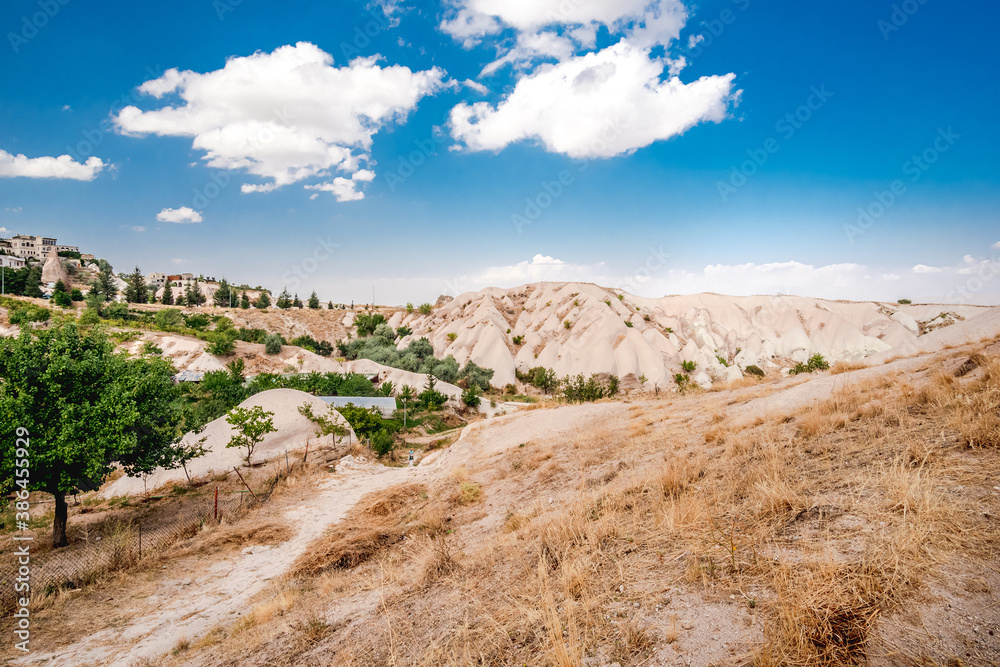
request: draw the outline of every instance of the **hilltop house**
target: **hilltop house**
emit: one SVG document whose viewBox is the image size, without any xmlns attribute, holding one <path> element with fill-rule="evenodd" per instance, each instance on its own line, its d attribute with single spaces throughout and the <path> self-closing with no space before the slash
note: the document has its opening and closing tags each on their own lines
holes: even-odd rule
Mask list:
<svg viewBox="0 0 1000 667">
<path fill-rule="evenodd" d="M 59 252 L 79 252 L 78 246 L 59 245 L 56 238 L 18 234 L 8 239 L 0 239 L 0 247 L 9 249 L 11 254 L 24 259 L 32 258 L 40 261 L 45 259 L 53 247 Z"/>
</svg>

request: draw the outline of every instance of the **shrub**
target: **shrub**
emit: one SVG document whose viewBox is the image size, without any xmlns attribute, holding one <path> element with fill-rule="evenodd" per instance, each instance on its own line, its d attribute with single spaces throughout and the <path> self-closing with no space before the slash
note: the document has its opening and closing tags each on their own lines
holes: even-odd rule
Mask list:
<svg viewBox="0 0 1000 667">
<path fill-rule="evenodd" d="M 680 373 L 674 374 L 674 380 L 677 386 L 680 393 L 685 393 L 692 385 L 690 377 L 688 375 Z"/>
<path fill-rule="evenodd" d="M 97 324 L 101 321 L 97 310 L 88 308 L 79 316 L 79 322 L 81 326 L 92 326 Z"/>
<path fill-rule="evenodd" d="M 406 325 L 397 327 L 396 332 L 398 337 L 402 338 L 408 336 L 412 334 L 412 329 Z"/>
<path fill-rule="evenodd" d="M 129 313 L 128 304 L 124 302 L 115 302 L 106 308 L 102 314 L 103 318 L 114 320 L 125 320 L 129 319 Z"/>
<path fill-rule="evenodd" d="M 64 291 L 58 291 L 53 293 L 52 298 L 52 302 L 56 305 L 62 308 L 71 308 L 73 304 L 70 295 Z"/>
<path fill-rule="evenodd" d="M 824 359 L 822 355 L 817 353 L 810 357 L 806 364 L 798 363 L 788 372 L 792 375 L 797 375 L 803 373 L 810 373 L 821 370 L 828 370 L 830 366 L 828 362 Z"/>
<path fill-rule="evenodd" d="M 351 403 L 338 409 L 337 410 L 351 426 L 356 435 L 360 438 L 373 438 L 376 433 L 383 429 L 383 421 L 380 413 L 377 408 L 366 408 L 355 406 Z"/>
<path fill-rule="evenodd" d="M 425 409 L 433 411 L 438 410 L 447 402 L 447 396 L 433 388 L 427 388 L 417 396 L 418 400 L 420 406 Z"/>
<path fill-rule="evenodd" d="M 375 333 L 376 328 L 380 325 L 386 324 L 386 319 L 381 313 L 359 313 L 355 319 L 355 326 L 359 337 L 369 336 Z"/>
<path fill-rule="evenodd" d="M 517 389 L 515 385 L 511 383 L 507 383 L 504 388 L 504 393 L 508 395 L 517 395 Z"/>
<path fill-rule="evenodd" d="M 48 321 L 51 313 L 46 308 L 25 302 L 12 302 L 17 305 L 9 305 L 8 319 L 11 324 L 27 324 L 33 322 L 43 322 Z"/>
<path fill-rule="evenodd" d="M 189 328 L 204 332 L 210 323 L 210 319 L 207 315 L 200 313 L 188 315 L 182 315 L 185 325 Z"/>
<path fill-rule="evenodd" d="M 475 388 L 471 387 L 463 391 L 461 399 L 465 405 L 472 408 L 477 408 L 481 403 L 481 399 Z"/>
<path fill-rule="evenodd" d="M 489 390 L 491 381 L 494 374 L 494 370 L 481 367 L 470 360 L 459 374 L 458 378 L 466 381 L 469 388 L 478 390 L 484 392 Z"/>
<path fill-rule="evenodd" d="M 451 332 L 446 335 L 447 339 L 451 342 L 454 342 L 457 338 L 457 333 Z"/>
<path fill-rule="evenodd" d="M 689 373 L 693 373 L 696 367 L 696 362 L 692 361 L 682 361 L 681 366 L 684 372 Z"/>
<path fill-rule="evenodd" d="M 564 328 L 568 330 L 572 328 L 573 324 L 573 323 L 568 320 L 567 320 L 562 324 L 564 324 Z"/>
<path fill-rule="evenodd" d="M 628 320 L 625 320 L 624 323 L 625 326 L 629 328 L 633 328 L 634 326 L 632 322 Z"/>
<path fill-rule="evenodd" d="M 215 333 L 209 335 L 209 343 L 206 349 L 207 353 L 217 356 L 228 356 L 235 353 L 235 342 L 232 336 L 225 333 L 220 333 Z"/>
<path fill-rule="evenodd" d="M 756 365 L 750 365 L 746 367 L 745 372 L 748 374 L 760 377 L 765 377 L 765 372 L 761 368 Z"/>
<path fill-rule="evenodd" d="M 80 302 L 84 301 L 84 297 L 81 290 L 74 288 L 70 293 L 71 300 L 74 302 Z"/>
<path fill-rule="evenodd" d="M 723 367 L 729 367 L 729 365 L 728 361 L 724 359 L 724 358 L 716 354 L 716 358 Z"/>
<path fill-rule="evenodd" d="M 420 314 L 425 315 L 430 315 L 432 311 L 432 306 L 428 303 L 424 303 L 419 306 L 419 310 Z"/>
<path fill-rule="evenodd" d="M 898 304 L 903 305 L 907 305 L 912 303 L 913 302 L 909 299 L 905 298 L 898 300 Z"/>
<path fill-rule="evenodd" d="M 519 346 L 523 344 L 524 340 L 524 336 L 522 335 L 517 335 L 512 338 L 512 340 L 513 344 Z"/>
<path fill-rule="evenodd" d="M 371 436 L 371 449 L 379 457 L 384 456 L 390 452 L 394 446 L 394 439 L 392 435 L 384 429 L 380 429 Z"/>
<path fill-rule="evenodd" d="M 165 309 L 157 312 L 154 316 L 154 323 L 156 327 L 161 329 L 174 328 L 178 328 L 184 326 L 184 319 L 180 311 L 175 309 Z"/>
<path fill-rule="evenodd" d="M 276 334 L 269 334 L 265 339 L 264 345 L 266 354 L 271 355 L 275 355 L 280 353 L 282 349 L 282 340 L 280 336 Z"/>
</svg>

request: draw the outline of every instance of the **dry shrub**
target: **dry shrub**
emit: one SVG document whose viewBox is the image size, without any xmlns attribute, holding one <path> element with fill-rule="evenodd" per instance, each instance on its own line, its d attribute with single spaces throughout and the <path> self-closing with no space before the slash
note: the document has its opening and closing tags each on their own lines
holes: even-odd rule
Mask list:
<svg viewBox="0 0 1000 667">
<path fill-rule="evenodd" d="M 831 376 L 864 369 L 869 366 L 861 362 L 845 362 L 841 361 L 836 363 L 831 367 L 830 372 Z"/>
<path fill-rule="evenodd" d="M 293 566 L 293 572 L 298 575 L 315 576 L 329 569 L 349 569 L 366 562 L 384 550 L 400 542 L 409 529 L 432 534 L 440 524 L 440 513 L 430 506 L 425 486 L 417 484 L 407 484 L 388 489 L 354 508 L 344 520 L 332 527 L 312 544 Z"/>
<path fill-rule="evenodd" d="M 482 490 L 480 484 L 473 482 L 461 482 L 455 499 L 458 504 L 465 505 L 471 504 L 477 502 L 482 497 Z"/>
<path fill-rule="evenodd" d="M 516 532 L 529 523 L 531 518 L 527 515 L 516 512 L 511 512 L 508 515 L 503 524 L 503 532 L 507 533 Z"/>
<path fill-rule="evenodd" d="M 248 614 L 244 615 L 234 627 L 232 633 L 234 635 L 240 634 L 269 622 L 276 616 L 284 615 L 294 604 L 297 594 L 294 590 L 286 589 L 277 592 L 267 600 L 254 606 Z"/>
<path fill-rule="evenodd" d="M 980 353 L 975 353 L 968 358 L 954 373 L 955 377 L 963 377 L 977 368 L 988 364 L 986 357 Z"/>
<path fill-rule="evenodd" d="M 330 626 L 322 615 L 318 614 L 313 615 L 293 625 L 293 628 L 299 632 L 302 640 L 308 646 L 314 646 L 327 636 L 330 630 Z"/>
<path fill-rule="evenodd" d="M 237 547 L 242 548 L 250 544 L 275 544 L 291 539 L 293 532 L 289 526 L 283 523 L 265 522 L 253 523 L 241 522 L 234 524 L 222 524 L 218 528 L 208 531 L 200 541 L 188 548 L 192 551 L 210 553 L 224 549 Z"/>
<path fill-rule="evenodd" d="M 765 642 L 754 655 L 756 665 L 839 665 L 866 664 L 871 632 L 880 614 L 898 604 L 911 582 L 900 569 L 900 560 L 890 553 L 880 552 L 855 565 L 826 561 L 805 563 L 795 566 L 779 566 L 774 570 L 773 585 L 778 597 L 773 606 L 774 624 L 765 631 Z"/>
<path fill-rule="evenodd" d="M 986 370 L 963 395 L 956 396 L 950 407 L 953 409 L 952 423 L 960 435 L 962 443 L 970 447 L 1000 447 L 1000 357 L 991 360 L 979 362 Z"/>
<path fill-rule="evenodd" d="M 440 534 L 434 536 L 421 538 L 417 551 L 414 569 L 417 573 L 413 583 L 422 590 L 441 578 L 455 571 L 458 567 L 457 557 L 452 543 L 445 534 Z"/>
</svg>

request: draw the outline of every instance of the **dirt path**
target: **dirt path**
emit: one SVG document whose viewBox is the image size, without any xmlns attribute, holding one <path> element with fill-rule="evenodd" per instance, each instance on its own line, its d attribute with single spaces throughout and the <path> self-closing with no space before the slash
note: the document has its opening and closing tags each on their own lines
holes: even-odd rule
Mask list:
<svg viewBox="0 0 1000 667">
<path fill-rule="evenodd" d="M 105 665 L 128 666 L 138 659 L 150 658 L 169 652 L 182 637 L 193 640 L 220 623 L 231 620 L 251 608 L 250 599 L 273 579 L 283 574 L 313 539 L 338 520 L 366 494 L 418 475 L 418 469 L 379 468 L 375 471 L 351 470 L 323 482 L 311 502 L 291 508 L 281 516 L 288 524 L 299 528 L 292 540 L 273 546 L 256 545 L 218 561 L 206 570 L 190 578 L 170 578 L 160 583 L 155 594 L 141 601 L 142 607 L 131 610 L 129 614 L 136 620 L 128 626 L 104 630 L 60 650 L 44 654 L 34 654 L 13 664 Z"/>
<path fill-rule="evenodd" d="M 342 518 L 365 494 L 407 481 L 427 481 L 480 458 L 497 453 L 531 439 L 562 434 L 566 436 L 599 422 L 621 407 L 614 404 L 589 404 L 510 414 L 481 421 L 465 429 L 460 440 L 448 449 L 435 452 L 415 468 L 390 468 L 375 466 L 339 469 L 335 476 L 321 483 L 314 497 L 283 512 L 280 519 L 299 529 L 292 539 L 274 546 L 256 545 L 217 560 L 207 569 L 192 577 L 166 576 L 158 585 L 155 594 L 119 611 L 135 620 L 124 626 L 103 630 L 71 645 L 46 653 L 35 653 L 12 664 L 103 665 L 126 667 L 144 658 L 153 658 L 170 652 L 182 637 L 192 642 L 221 623 L 233 621 L 252 607 L 251 599 L 272 580 L 283 575 L 314 539 Z"/>
</svg>

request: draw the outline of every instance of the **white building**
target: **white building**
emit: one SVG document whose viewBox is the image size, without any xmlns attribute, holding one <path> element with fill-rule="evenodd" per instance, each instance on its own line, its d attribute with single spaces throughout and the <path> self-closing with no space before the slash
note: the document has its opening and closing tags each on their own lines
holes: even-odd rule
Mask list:
<svg viewBox="0 0 1000 667">
<path fill-rule="evenodd" d="M 0 255 L 0 266 L 8 268 L 17 269 L 24 268 L 27 261 L 19 257 L 8 255 Z"/>
<path fill-rule="evenodd" d="M 19 235 L 15 235 L 9 239 L 11 249 L 15 255 L 24 259 L 31 258 L 39 260 L 44 260 L 47 256 L 51 248 L 57 246 L 57 242 L 55 238 L 37 236 Z"/>
</svg>

